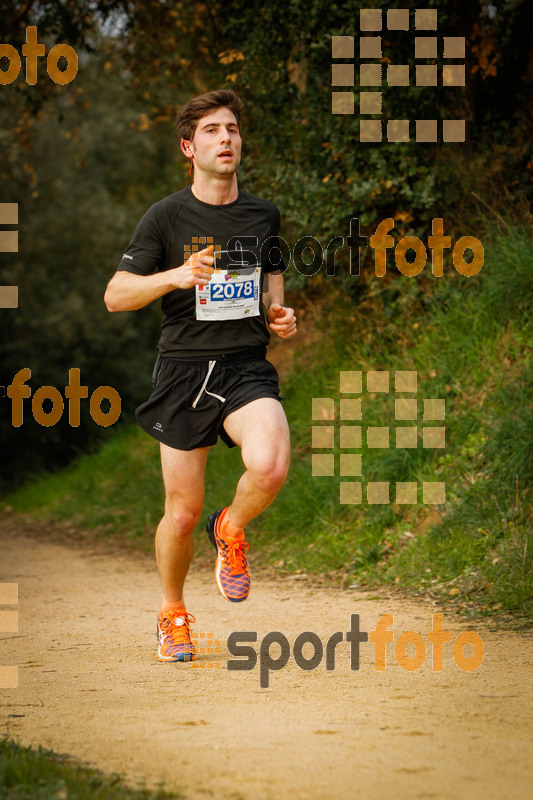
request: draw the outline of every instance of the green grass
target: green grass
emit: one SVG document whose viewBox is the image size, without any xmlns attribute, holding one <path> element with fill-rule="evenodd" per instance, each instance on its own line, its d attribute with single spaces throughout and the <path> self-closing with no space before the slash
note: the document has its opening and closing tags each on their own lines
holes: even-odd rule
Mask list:
<svg viewBox="0 0 533 800">
<path fill-rule="evenodd" d="M 152 530 L 157 521 L 163 498 L 157 443 L 140 433 L 135 427 L 125 427 L 116 437 L 106 442 L 96 453 L 79 457 L 64 470 L 50 475 L 44 475 L 15 492 L 8 501 L 16 511 L 33 510 L 55 520 L 68 520 L 77 525 L 85 527 L 106 535 L 119 531 L 133 541 L 141 542 L 147 531 Z"/>
<path fill-rule="evenodd" d="M 532 343 L 533 258 L 527 229 L 495 232 L 485 247 L 485 265 L 477 276 L 465 279 L 449 267 L 443 278 L 408 278 L 394 274 L 351 285 L 322 276 L 318 343 L 300 350 L 292 373 L 281 385 L 292 435 L 292 462 L 289 479 L 274 504 L 248 527 L 255 556 L 283 571 L 306 570 L 313 573 L 329 573 L 344 583 L 370 584 L 392 583 L 411 591 L 425 591 L 467 613 L 530 617 L 533 611 L 533 589 L 531 581 L 533 465 L 533 382 Z M 446 449 L 395 449 L 394 444 L 394 393 L 363 395 L 364 425 L 391 427 L 391 448 L 370 450 L 363 441 L 363 482 L 379 480 L 391 482 L 391 505 L 339 505 L 339 419 L 332 423 L 336 429 L 336 478 L 311 476 L 311 430 L 311 397 L 339 397 L 339 370 L 416 370 L 418 375 L 418 420 L 399 424 L 423 426 L 422 398 L 446 398 L 446 421 L 427 424 L 446 426 Z M 65 519 L 108 536 L 125 537 L 148 549 L 153 549 L 153 534 L 163 503 L 157 443 L 137 429 L 125 429 L 96 454 L 79 459 L 66 470 L 25 486 L 5 500 L 16 510 L 27 510 L 56 519 Z M 210 451 L 206 477 L 206 512 L 230 500 L 242 466 L 239 451 L 220 445 Z M 394 504 L 394 482 L 445 481 L 447 505 L 421 505 L 410 506 Z M 200 549 L 207 547 L 202 521 L 197 531 Z"/>
<path fill-rule="evenodd" d="M 71 525 L 92 530 L 96 537 L 124 539 L 146 551 L 153 551 L 153 535 L 163 509 L 164 497 L 158 443 L 149 437 L 137 426 L 125 426 L 113 439 L 107 442 L 94 454 L 81 456 L 60 472 L 42 476 L 19 489 L 6 498 L 6 503 L 16 512 L 31 512 L 32 516 L 45 518 L 54 521 L 68 521 Z M 210 451 L 206 481 L 206 509 L 220 504 L 220 497 L 228 496 L 241 472 L 240 452 L 235 448 L 229 450 L 223 445 Z"/>
<path fill-rule="evenodd" d="M 143 789 L 130 789 L 115 775 L 107 776 L 96 770 L 82 767 L 61 756 L 41 747 L 36 750 L 19 746 L 11 740 L 0 740 L 0 799 L 5 800 L 103 800 L 179 800 L 185 796 L 160 790 L 153 792 Z"/>
</svg>

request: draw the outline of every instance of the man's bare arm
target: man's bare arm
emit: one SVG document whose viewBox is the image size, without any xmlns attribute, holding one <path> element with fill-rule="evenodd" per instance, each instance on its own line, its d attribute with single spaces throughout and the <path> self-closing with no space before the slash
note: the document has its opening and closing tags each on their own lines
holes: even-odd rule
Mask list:
<svg viewBox="0 0 533 800">
<path fill-rule="evenodd" d="M 272 273 L 269 273 L 265 276 L 268 280 L 268 292 L 266 295 L 266 300 L 265 304 L 268 309 L 271 305 L 275 303 L 283 305 L 284 297 L 284 280 L 282 272 L 280 271 Z"/>
<path fill-rule="evenodd" d="M 270 327 L 282 338 L 288 338 L 292 336 L 297 332 L 296 321 L 296 317 L 293 309 L 283 305 L 284 295 L 284 280 L 282 272 L 270 273 L 268 276 L 268 308 L 267 315 Z"/>
<path fill-rule="evenodd" d="M 104 297 L 105 305 L 110 312 L 140 309 L 171 291 L 177 289 L 187 289 L 192 288 L 196 285 L 204 285 L 209 282 L 213 273 L 213 244 L 203 250 L 193 254 L 182 266 L 151 275 L 139 275 L 123 270 L 117 271 L 108 283 Z"/>
<path fill-rule="evenodd" d="M 146 276 L 139 275 L 120 270 L 116 272 L 109 282 L 104 297 L 105 304 L 109 312 L 135 310 L 142 308 L 175 288 L 172 274 L 173 270 Z"/>
</svg>

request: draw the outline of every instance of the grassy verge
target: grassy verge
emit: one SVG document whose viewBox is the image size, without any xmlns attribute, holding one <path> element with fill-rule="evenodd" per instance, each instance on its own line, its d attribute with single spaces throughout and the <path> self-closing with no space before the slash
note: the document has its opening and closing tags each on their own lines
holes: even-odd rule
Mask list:
<svg viewBox="0 0 533 800">
<path fill-rule="evenodd" d="M 0 798 L 7 800 L 60 800 L 65 797 L 71 800 L 178 800 L 185 796 L 160 790 L 153 792 L 142 789 L 132 789 L 127 787 L 117 775 L 107 776 L 96 770 L 85 768 L 68 761 L 63 757 L 41 747 L 37 750 L 20 746 L 9 740 L 0 740 Z"/>
<path fill-rule="evenodd" d="M 496 233 L 485 246 L 485 265 L 477 276 L 465 279 L 450 267 L 443 278 L 407 278 L 397 274 L 354 285 L 324 276 L 318 325 L 323 332 L 315 345 L 302 349 L 282 390 L 292 435 L 292 466 L 288 482 L 272 507 L 248 527 L 256 555 L 282 571 L 304 570 L 316 574 L 329 573 L 345 584 L 391 583 L 412 591 L 425 591 L 463 611 L 519 618 L 530 617 L 533 611 L 533 590 L 531 577 L 533 467 L 531 457 L 533 434 L 533 387 L 532 338 L 533 260 L 528 232 L 514 230 Z M 62 473 L 40 479 L 6 499 L 15 510 L 31 510 L 55 519 L 66 518 L 78 525 L 126 537 L 151 550 L 162 498 L 157 444 L 139 430 L 128 429 L 103 446 L 98 454 L 82 458 Z M 388 371 L 390 378 L 389 392 L 368 392 L 363 379 L 362 405 L 364 426 L 389 427 L 390 447 L 368 448 L 365 438 L 359 451 L 339 449 L 339 371 Z M 206 511 L 228 501 L 241 470 L 240 454 L 221 445 L 210 452 L 206 480 Z M 312 424 L 335 427 L 334 477 L 311 476 L 311 428 Z M 358 452 L 362 454 L 363 503 L 341 506 L 339 496 L 340 457 Z M 312 397 L 336 398 L 336 421 L 312 422 Z M 417 371 L 417 394 L 394 395 L 394 374 L 398 371 Z M 367 504 L 365 490 L 366 482 L 389 482 L 390 504 Z M 423 504 L 422 483 L 445 482 L 447 503 Z M 395 423 L 395 398 L 417 398 L 416 419 Z M 417 427 L 417 448 L 395 448 L 395 427 Z M 423 447 L 423 427 L 445 427 L 446 448 Z M 424 399 L 445 399 L 446 420 L 424 420 Z M 417 504 L 396 504 L 395 483 L 417 483 Z M 207 547 L 199 525 L 199 549 Z"/>
</svg>

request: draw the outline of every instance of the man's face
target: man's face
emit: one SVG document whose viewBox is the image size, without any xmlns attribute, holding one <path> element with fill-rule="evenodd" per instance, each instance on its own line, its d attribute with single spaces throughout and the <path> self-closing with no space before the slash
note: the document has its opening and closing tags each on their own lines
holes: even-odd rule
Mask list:
<svg viewBox="0 0 533 800">
<path fill-rule="evenodd" d="M 235 115 L 228 108 L 224 107 L 211 111 L 199 120 L 192 140 L 181 147 L 187 155 L 193 154 L 195 171 L 201 171 L 212 177 L 220 177 L 225 176 L 229 178 L 235 173 L 240 162 L 242 141 Z"/>
</svg>

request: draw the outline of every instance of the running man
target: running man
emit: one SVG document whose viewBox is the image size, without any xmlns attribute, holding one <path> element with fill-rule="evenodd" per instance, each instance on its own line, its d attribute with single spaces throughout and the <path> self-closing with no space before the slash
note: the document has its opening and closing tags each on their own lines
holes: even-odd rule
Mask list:
<svg viewBox="0 0 533 800">
<path fill-rule="evenodd" d="M 280 401 L 277 370 L 265 359 L 269 335 L 267 324 L 284 340 L 297 333 L 294 310 L 283 305 L 283 265 L 277 237 L 281 223 L 278 207 L 239 188 L 236 175 L 241 156 L 240 118 L 243 104 L 233 91 L 217 90 L 196 97 L 180 109 L 176 123 L 182 151 L 189 160 L 192 185 L 154 204 L 141 219 L 104 296 L 108 311 L 136 310 L 162 298 L 163 319 L 151 397 L 135 411 L 142 428 L 160 442 L 162 470 L 166 496 L 164 514 L 156 530 L 155 547 L 163 594 L 157 622 L 159 661 L 189 661 L 196 657 L 189 630 L 196 618 L 186 610 L 183 589 L 193 553 L 193 530 L 202 513 L 207 453 L 220 437 L 229 447 L 240 446 L 245 469 L 229 506 L 209 514 L 206 529 L 216 551 L 215 575 L 219 590 L 229 601 L 238 602 L 247 598 L 251 584 L 244 530 L 247 524 L 271 504 L 286 480 L 290 458 L 289 427 Z M 263 282 L 268 273 L 268 293 Z"/>
</svg>

